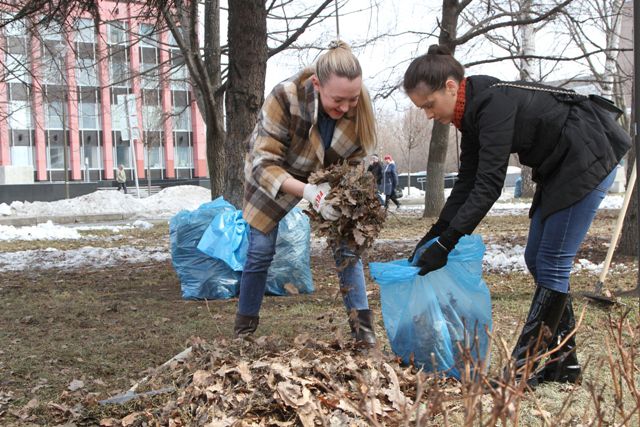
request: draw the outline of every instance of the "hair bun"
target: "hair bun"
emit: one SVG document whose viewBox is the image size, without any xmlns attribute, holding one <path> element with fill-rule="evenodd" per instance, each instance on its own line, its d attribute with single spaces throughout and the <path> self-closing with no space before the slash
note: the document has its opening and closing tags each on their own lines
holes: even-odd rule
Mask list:
<svg viewBox="0 0 640 427">
<path fill-rule="evenodd" d="M 328 49 L 331 50 L 341 48 L 351 51 L 350 46 L 345 42 L 341 40 L 333 40 L 328 44 Z"/>
<path fill-rule="evenodd" d="M 428 48 L 427 54 L 432 55 L 450 55 L 451 57 L 452 53 L 451 50 L 445 46 L 436 44 L 432 45 Z"/>
</svg>

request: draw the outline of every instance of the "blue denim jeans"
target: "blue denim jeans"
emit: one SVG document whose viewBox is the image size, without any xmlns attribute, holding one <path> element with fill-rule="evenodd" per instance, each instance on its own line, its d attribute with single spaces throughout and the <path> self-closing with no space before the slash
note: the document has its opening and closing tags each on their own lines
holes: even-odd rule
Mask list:
<svg viewBox="0 0 640 427">
<path fill-rule="evenodd" d="M 240 292 L 237 313 L 247 316 L 258 316 L 266 287 L 268 270 L 274 255 L 278 230 L 278 226 L 268 233 L 264 233 L 250 226 L 247 258 L 243 270 L 240 283 Z M 352 309 L 361 310 L 368 309 L 368 304 L 363 267 L 360 258 L 345 248 L 334 249 L 334 257 L 337 267 L 345 261 L 346 267 L 338 273 L 343 301 L 348 312 Z"/>
<path fill-rule="evenodd" d="M 525 262 L 537 285 L 562 293 L 569 293 L 569 278 L 576 254 L 594 218 L 598 208 L 615 178 L 616 169 L 613 170 L 599 185 L 582 199 L 571 206 L 550 215 L 542 221 L 539 207 L 534 213 L 531 219 L 528 241 L 525 251 Z"/>
</svg>

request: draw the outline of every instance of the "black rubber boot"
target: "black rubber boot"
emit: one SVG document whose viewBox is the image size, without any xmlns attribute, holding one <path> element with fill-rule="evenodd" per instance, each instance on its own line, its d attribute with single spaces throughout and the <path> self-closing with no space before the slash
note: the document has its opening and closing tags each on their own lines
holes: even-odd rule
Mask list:
<svg viewBox="0 0 640 427">
<path fill-rule="evenodd" d="M 373 325 L 374 325 L 372 310 L 366 309 L 368 310 L 359 310 L 355 312 L 355 316 L 352 314 L 349 315 L 349 323 L 352 332 L 352 336 L 355 340 L 357 345 L 360 345 L 372 348 L 376 346 L 376 339 Z"/>
<path fill-rule="evenodd" d="M 559 292 L 538 286 L 534 295 L 528 315 L 522 331 L 512 353 L 512 358 L 515 362 L 516 370 L 530 362 L 531 359 L 545 352 L 554 337 L 561 318 L 564 312 L 568 295 L 564 293 Z M 532 388 L 536 387 L 541 380 L 540 375 L 536 373 L 527 379 L 528 385 Z M 530 372 L 534 372 L 538 364 L 536 361 L 530 368 Z M 540 336 L 540 342 L 537 341 Z"/>
<path fill-rule="evenodd" d="M 234 334 L 236 337 L 240 337 L 249 335 L 253 334 L 256 330 L 258 326 L 259 322 L 259 316 L 247 316 L 236 313 L 235 321 L 234 326 Z"/>
<path fill-rule="evenodd" d="M 558 351 L 550 356 L 550 360 L 540 372 L 540 376 L 543 381 L 549 381 L 565 383 L 579 383 L 581 380 L 581 367 L 578 360 L 576 350 L 575 333 L 567 341 Z M 558 346 L 575 328 L 575 320 L 571 297 L 569 295 L 565 309 L 561 318 L 555 335 L 548 349 L 551 350 Z"/>
</svg>

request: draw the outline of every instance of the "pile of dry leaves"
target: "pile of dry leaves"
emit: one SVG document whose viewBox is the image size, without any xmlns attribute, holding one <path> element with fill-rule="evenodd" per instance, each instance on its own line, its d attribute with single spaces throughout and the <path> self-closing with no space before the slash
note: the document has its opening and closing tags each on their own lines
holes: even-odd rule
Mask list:
<svg viewBox="0 0 640 427">
<path fill-rule="evenodd" d="M 352 426 L 397 425 L 403 420 L 414 420 L 432 416 L 446 407 L 456 406 L 443 393 L 437 401 L 424 402 L 426 395 L 416 396 L 423 388 L 415 384 L 426 384 L 426 376 L 409 368 L 401 368 L 394 359 L 378 354 L 366 354 L 337 342 L 315 341 L 307 336 L 298 336 L 289 351 L 274 351 L 270 337 L 261 337 L 254 341 L 226 341 L 209 344 L 200 340 L 193 341 L 191 354 L 183 360 L 175 362 L 158 371 L 148 383 L 150 389 L 161 389 L 173 385 L 177 390 L 159 405 L 138 409 L 121 418 L 103 418 L 99 425 L 108 426 L 158 425 L 165 426 L 226 426 L 235 425 L 258 426 L 274 425 L 283 426 L 348 425 Z M 457 388 L 432 378 L 431 382 L 450 396 L 455 395 Z M 256 357 L 238 356 L 244 352 L 256 352 Z"/>
<path fill-rule="evenodd" d="M 335 221 L 325 221 L 314 209 L 309 209 L 308 213 L 312 220 L 317 234 L 326 238 L 329 247 L 334 247 L 342 243 L 355 253 L 361 255 L 370 247 L 379 234 L 386 217 L 386 212 L 382 207 L 378 198 L 376 185 L 374 176 L 358 167 L 351 166 L 346 162 L 312 173 L 308 181 L 313 184 L 329 183 L 331 190 L 326 200 L 342 213 L 341 217 Z"/>
</svg>

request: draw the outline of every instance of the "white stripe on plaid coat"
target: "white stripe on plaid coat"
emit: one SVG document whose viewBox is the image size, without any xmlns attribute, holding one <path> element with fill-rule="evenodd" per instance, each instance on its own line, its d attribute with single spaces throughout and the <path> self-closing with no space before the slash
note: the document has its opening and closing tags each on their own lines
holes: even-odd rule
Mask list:
<svg viewBox="0 0 640 427">
<path fill-rule="evenodd" d="M 311 173 L 344 159 L 356 165 L 367 155 L 356 138 L 355 109 L 350 110 L 341 119 L 337 120 L 331 145 L 326 153 L 316 124 L 319 98 L 311 82 L 312 68 L 307 68 L 291 78 L 278 84 L 267 97 L 264 103 L 257 123 L 248 140 L 248 152 L 245 162 L 245 179 L 243 217 L 252 226 L 265 233 L 269 232 L 301 199 L 280 191 L 281 184 L 290 176 L 305 183 Z"/>
</svg>

